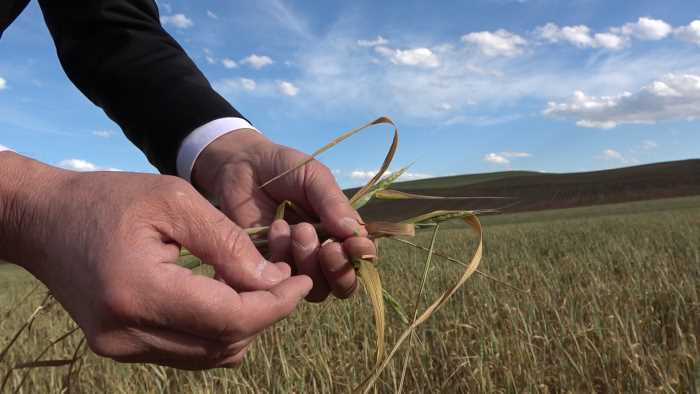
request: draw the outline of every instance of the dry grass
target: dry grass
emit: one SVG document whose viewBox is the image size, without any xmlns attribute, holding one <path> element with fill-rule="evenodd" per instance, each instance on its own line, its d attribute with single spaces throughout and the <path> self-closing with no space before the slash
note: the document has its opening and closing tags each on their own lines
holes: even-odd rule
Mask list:
<svg viewBox="0 0 700 394">
<path fill-rule="evenodd" d="M 425 324 L 416 330 L 406 370 L 403 392 L 691 392 L 696 388 L 700 324 L 700 198 L 687 199 L 487 218 L 486 246 L 483 269 L 517 287 L 530 290 L 529 296 L 476 276 Z M 310 393 L 349 392 L 362 381 L 375 364 L 373 316 L 365 294 L 348 301 L 302 306 L 293 316 L 261 337 L 241 369 L 200 372 L 186 372 L 145 365 L 121 365 L 88 353 L 72 372 L 72 392 L 157 393 Z M 382 242 L 379 267 L 384 285 L 403 306 L 412 306 L 420 287 L 426 253 L 388 239 Z M 23 334 L 0 365 L 0 380 L 11 366 L 33 361 L 44 347 L 74 327 L 62 309 L 56 306 L 40 312 L 32 328 Z M 0 267 L 0 350 L 42 301 L 38 291 L 9 316 L 5 316 L 31 288 L 33 280 L 8 267 Z M 69 371 L 67 366 L 14 371 L 9 374 L 7 393 L 17 387 L 25 371 L 29 371 L 21 393 L 59 392 Z M 434 255 L 423 299 L 435 299 L 465 268 Z M 434 250 L 461 257 L 474 248 L 474 238 L 461 230 L 442 229 Z M 378 392 L 394 392 L 399 388 L 405 353 L 399 352 L 374 387 Z M 49 350 L 43 360 L 60 360 L 73 358 L 81 336 L 75 334 Z M 406 327 L 391 309 L 387 309 L 387 344 L 393 344 Z M 415 242 L 428 248 L 431 233 L 420 233 Z"/>
</svg>

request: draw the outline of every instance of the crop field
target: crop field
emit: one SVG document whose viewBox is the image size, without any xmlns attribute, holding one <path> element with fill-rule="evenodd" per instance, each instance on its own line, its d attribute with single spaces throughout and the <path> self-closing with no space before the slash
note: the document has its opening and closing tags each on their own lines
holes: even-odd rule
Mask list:
<svg viewBox="0 0 700 394">
<path fill-rule="evenodd" d="M 373 390 L 381 392 L 414 392 L 591 393 L 644 392 L 693 393 L 700 389 L 700 196 L 484 217 L 485 255 L 480 269 L 517 289 L 475 274 L 444 308 L 418 329 L 409 349 L 406 345 L 380 377 Z M 99 358 L 83 347 L 79 330 L 51 348 L 50 344 L 75 326 L 58 304 L 39 311 L 31 328 L 22 334 L 0 362 L 0 385 L 4 379 L 6 392 L 36 393 L 68 391 L 78 393 L 350 393 L 372 369 L 375 356 L 372 310 L 363 291 L 350 300 L 304 305 L 290 317 L 259 338 L 240 369 L 188 372 L 148 365 L 125 365 Z M 391 239 L 381 241 L 379 270 L 386 288 L 412 316 L 426 254 Z M 31 277 L 13 266 L 0 265 L 0 352 L 40 304 L 46 292 L 42 287 L 26 297 L 35 284 Z M 463 267 L 435 256 L 423 298 L 423 307 L 456 280 Z M 435 248 L 467 261 L 474 246 L 474 237 L 460 226 L 445 226 Z M 406 326 L 387 309 L 387 342 L 390 347 Z M 78 359 L 73 365 L 21 369 L 21 364 L 34 362 L 42 354 L 41 360 Z M 413 241 L 427 247 L 430 235 L 427 231 Z M 402 386 L 402 368 L 407 357 L 408 363 Z"/>
</svg>

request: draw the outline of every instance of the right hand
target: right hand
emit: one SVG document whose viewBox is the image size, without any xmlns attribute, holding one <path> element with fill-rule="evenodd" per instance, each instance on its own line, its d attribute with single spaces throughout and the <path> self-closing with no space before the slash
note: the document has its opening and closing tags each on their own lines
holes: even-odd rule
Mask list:
<svg viewBox="0 0 700 394">
<path fill-rule="evenodd" d="M 118 172 L 76 173 L 43 166 L 51 173 L 44 185 L 27 185 L 35 188 L 24 204 L 16 201 L 14 205 L 31 209 L 15 214 L 18 234 L 24 249 L 10 254 L 45 284 L 83 330 L 90 348 L 96 353 L 123 362 L 147 362 L 187 369 L 198 369 L 233 366 L 241 362 L 250 343 L 259 332 L 291 313 L 313 286 L 308 276 L 290 276 L 290 267 L 284 263 L 270 264 L 259 254 L 247 234 L 211 205 L 187 183 L 174 177 Z M 175 264 L 182 245 L 213 266 L 221 281 L 197 275 Z"/>
</svg>

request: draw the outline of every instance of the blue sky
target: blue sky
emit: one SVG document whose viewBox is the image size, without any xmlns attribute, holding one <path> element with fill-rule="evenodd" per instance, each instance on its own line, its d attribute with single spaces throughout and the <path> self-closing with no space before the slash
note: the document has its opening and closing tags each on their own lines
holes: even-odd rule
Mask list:
<svg viewBox="0 0 700 394">
<path fill-rule="evenodd" d="M 339 133 L 384 114 L 393 117 L 402 132 L 396 166 L 416 161 L 407 178 L 518 169 L 557 172 L 582 171 L 700 157 L 700 2 L 682 1 L 525 0 L 429 1 L 257 1 L 253 2 L 173 1 L 158 3 L 165 28 L 180 42 L 216 88 L 272 140 L 310 152 Z M 36 1 L 32 3 L 0 39 L 0 143 L 41 161 L 74 169 L 119 169 L 133 171 L 154 171 L 142 154 L 125 139 L 118 127 L 76 90 L 62 71 Z M 378 167 L 389 139 L 389 132 L 377 127 L 322 156 L 344 187 L 361 183 Z"/>
</svg>

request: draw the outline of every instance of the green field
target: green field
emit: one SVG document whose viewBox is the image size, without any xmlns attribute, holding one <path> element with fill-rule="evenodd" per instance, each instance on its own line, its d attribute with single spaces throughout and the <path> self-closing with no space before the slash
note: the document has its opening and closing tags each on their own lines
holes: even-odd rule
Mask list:
<svg viewBox="0 0 700 394">
<path fill-rule="evenodd" d="M 658 392 L 679 393 L 698 392 L 700 339 L 700 196 L 643 202 L 485 217 L 486 251 L 481 269 L 529 293 L 522 293 L 475 275 L 448 305 L 417 331 L 408 366 L 403 392 L 559 393 L 564 392 Z M 122 365 L 87 354 L 71 373 L 70 391 L 84 393 L 315 393 L 348 392 L 364 378 L 374 362 L 372 310 L 362 292 L 348 302 L 335 301 L 321 305 L 306 305 L 259 339 L 241 369 L 187 372 L 146 365 Z M 418 291 L 424 254 L 387 239 L 381 245 L 379 268 L 387 289 L 408 309 Z M 14 267 L 0 266 L 0 350 L 42 300 L 42 291 L 31 295 L 28 302 L 18 303 L 34 284 L 29 277 Z M 13 365 L 33 360 L 49 342 L 74 326 L 59 306 L 40 312 L 32 329 L 21 336 L 0 365 L 1 380 Z M 9 371 L 7 386 L 8 393 L 18 387 L 27 371 L 22 393 L 60 392 L 69 368 L 64 367 Z M 436 258 L 430 276 L 425 299 L 433 299 L 461 273 L 457 265 Z M 475 239 L 465 230 L 449 225 L 436 248 L 467 259 Z M 399 354 L 378 381 L 377 392 L 395 392 L 399 385 L 404 353 Z M 43 359 L 71 358 L 80 339 L 79 332 L 47 352 Z M 390 312 L 387 342 L 392 345 L 403 326 Z M 416 241 L 426 246 L 429 234 L 420 234 Z"/>
</svg>

